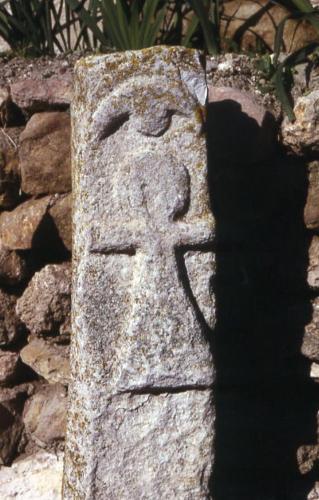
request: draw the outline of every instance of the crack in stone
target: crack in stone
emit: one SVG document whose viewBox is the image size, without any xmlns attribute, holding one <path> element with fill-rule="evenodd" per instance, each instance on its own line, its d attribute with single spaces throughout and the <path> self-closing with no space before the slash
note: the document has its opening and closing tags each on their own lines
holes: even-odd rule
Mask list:
<svg viewBox="0 0 319 500">
<path fill-rule="evenodd" d="M 182 386 L 174 387 L 169 387 L 165 386 L 161 387 L 148 386 L 138 389 L 125 390 L 120 392 L 119 394 L 144 395 L 148 395 L 147 394 L 151 395 L 172 394 L 181 393 L 191 391 L 208 391 L 212 389 L 213 385 L 186 385 Z"/>
</svg>

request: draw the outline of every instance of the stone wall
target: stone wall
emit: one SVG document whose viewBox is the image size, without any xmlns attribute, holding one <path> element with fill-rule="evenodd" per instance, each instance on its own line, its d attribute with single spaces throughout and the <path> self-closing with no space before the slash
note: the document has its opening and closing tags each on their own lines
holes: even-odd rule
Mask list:
<svg viewBox="0 0 319 500">
<path fill-rule="evenodd" d="M 14 60 L 4 64 L 4 72 L 8 72 L 7 85 L 1 87 L 0 171 L 0 380 L 0 464 L 7 466 L 18 457 L 28 456 L 11 469 L 2 468 L 0 472 L 0 489 L 2 498 L 10 498 L 22 490 L 26 494 L 26 485 L 34 482 L 33 498 L 42 498 L 40 491 L 48 480 L 51 498 L 59 497 L 62 462 L 60 453 L 63 448 L 65 428 L 69 366 L 71 269 L 71 186 L 70 123 L 69 108 L 72 84 L 71 69 L 67 61 L 43 62 L 41 68 L 28 67 L 30 63 Z M 44 77 L 50 69 L 55 64 L 52 77 Z M 47 478 L 40 488 L 39 478 Z M 57 480 L 52 481 L 56 470 Z M 18 478 L 18 483 L 13 481 L 13 477 Z M 31 472 L 29 477 L 24 470 Z"/>
<path fill-rule="evenodd" d="M 318 115 L 319 96 L 312 77 L 308 90 L 303 75 L 298 79 L 295 124 L 282 120 L 274 96 L 260 93 L 260 76 L 249 59 L 242 56 L 227 56 L 207 60 L 207 77 L 210 89 L 207 122 L 207 139 L 212 206 L 217 223 L 217 273 L 214 283 L 217 305 L 217 325 L 215 333 L 215 361 L 217 369 L 216 405 L 217 413 L 214 490 L 216 497 L 268 500 L 275 490 L 292 492 L 297 489 L 305 500 L 315 484 L 314 466 L 318 457 L 316 416 L 318 407 L 317 384 L 319 379 L 318 294 L 319 272 L 319 169 Z M 71 192 L 69 107 L 72 90 L 72 61 L 43 59 L 33 63 L 13 59 L 3 63 L 0 93 L 1 126 L 0 131 L 0 401 L 0 463 L 8 467 L 19 457 L 14 467 L 0 469 L 0 494 L 11 499 L 22 487 L 24 466 L 36 478 L 42 468 L 61 476 L 61 454 L 63 447 L 69 367 L 68 358 L 70 332 L 71 250 Z M 57 486 L 52 485 L 50 498 L 59 498 Z M 311 499 L 319 498 L 313 489 Z M 56 451 L 59 461 L 51 455 Z"/>
<path fill-rule="evenodd" d="M 216 393 L 216 411 L 215 474 L 213 478 L 214 498 L 236 498 L 266 500 L 277 498 L 301 499 L 318 498 L 314 485 L 317 479 L 318 447 L 317 443 L 318 379 L 318 253 L 318 111 L 319 97 L 316 73 L 312 73 L 308 88 L 302 70 L 296 79 L 295 96 L 296 122 L 283 121 L 268 96 L 260 93 L 260 82 L 243 57 L 225 56 L 218 65 L 213 59 L 208 66 L 208 79 L 210 83 L 210 102 L 208 106 L 207 134 L 212 206 L 216 220 L 217 232 L 216 252 L 217 272 L 213 285 L 216 296 L 217 318 L 214 349 L 217 374 Z"/>
</svg>

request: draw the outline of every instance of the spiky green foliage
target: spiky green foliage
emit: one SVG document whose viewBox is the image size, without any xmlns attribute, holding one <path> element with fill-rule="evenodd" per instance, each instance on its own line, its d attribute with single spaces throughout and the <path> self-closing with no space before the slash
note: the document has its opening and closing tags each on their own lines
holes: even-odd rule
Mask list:
<svg viewBox="0 0 319 500">
<path fill-rule="evenodd" d="M 318 57 L 319 39 L 319 11 L 313 7 L 309 0 L 286 0 L 283 5 L 291 11 L 281 22 L 277 28 L 274 44 L 274 72 L 272 79 L 278 99 L 279 99 L 286 114 L 292 122 L 295 118 L 292 100 L 290 96 L 290 90 L 293 84 L 293 69 L 298 65 L 307 62 L 310 57 Z M 280 51 L 283 46 L 284 30 L 286 23 L 290 19 L 295 19 L 299 21 L 306 21 L 314 27 L 318 35 L 318 41 L 312 42 L 288 55 L 283 61 L 279 62 Z"/>
<path fill-rule="evenodd" d="M 64 7 L 64 0 L 57 3 L 52 0 L 5 0 L 0 2 L 0 35 L 14 51 L 23 51 L 34 55 L 47 54 L 53 54 L 57 50 L 61 52 L 72 49 L 70 31 L 72 26 L 79 22 L 70 11 L 65 11 L 66 21 L 62 22 L 63 11 Z"/>
<path fill-rule="evenodd" d="M 218 54 L 220 52 L 219 35 L 220 16 L 219 15 L 219 0 L 189 0 L 189 3 L 198 19 L 204 38 L 207 51 L 209 54 L 214 55 Z"/>
<path fill-rule="evenodd" d="M 115 4 L 113 0 L 93 0 L 89 9 L 86 9 L 83 4 L 78 0 L 66 0 L 69 7 L 75 11 L 77 10 L 79 16 L 82 21 L 92 32 L 94 36 L 100 43 L 104 47 L 110 46 L 119 50 L 136 49 L 140 49 L 154 45 L 160 38 L 164 20 L 168 5 L 168 0 L 135 0 L 131 2 L 124 0 L 117 0 Z"/>
</svg>

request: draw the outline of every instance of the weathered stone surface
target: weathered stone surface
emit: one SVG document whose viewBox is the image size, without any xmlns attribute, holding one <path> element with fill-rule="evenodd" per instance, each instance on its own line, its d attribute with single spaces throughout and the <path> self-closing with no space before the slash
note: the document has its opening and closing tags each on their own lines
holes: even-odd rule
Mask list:
<svg viewBox="0 0 319 500">
<path fill-rule="evenodd" d="M 10 93 L 10 89 L 7 85 L 6 87 L 0 87 L 0 125 L 3 127 L 9 127 L 17 125 L 21 125 L 25 123 L 25 119 L 21 110 L 12 102 Z"/>
<path fill-rule="evenodd" d="M 307 498 L 307 500 L 319 500 L 319 483 L 318 481 L 315 485 L 314 489 L 310 492 Z"/>
<path fill-rule="evenodd" d="M 16 126 L 8 128 L 7 128 L 4 132 L 0 133 L 0 148 L 2 152 L 6 152 L 8 151 L 10 152 L 10 156 L 13 155 L 17 158 L 17 150 L 19 142 L 19 138 L 21 134 L 24 129 L 24 126 Z"/>
<path fill-rule="evenodd" d="M 3 246 L 0 241 L 0 283 L 6 285 L 15 285 L 19 283 L 25 279 L 28 275 L 28 271 L 26 262 L 25 258 L 15 251 L 9 250 Z"/>
<path fill-rule="evenodd" d="M 0 465 L 6 465 L 10 463 L 13 459 L 15 455 L 22 435 L 23 429 L 23 423 L 21 419 L 12 414 L 4 407 L 0 403 L 0 419 L 4 424 L 0 425 Z M 3 494 L 2 490 L 0 494 Z M 4 425 L 4 428 L 1 427 Z"/>
<path fill-rule="evenodd" d="M 308 166 L 308 180 L 309 184 L 308 188 L 307 199 L 304 210 L 304 219 L 306 227 L 315 231 L 319 231 L 319 161 L 313 161 Z"/>
<path fill-rule="evenodd" d="M 28 436 L 40 446 L 45 447 L 51 446 L 62 440 L 65 434 L 67 398 L 67 390 L 62 384 L 51 384 L 45 385 L 28 400 L 24 408 L 23 419 Z"/>
<path fill-rule="evenodd" d="M 90 468 L 96 466 L 94 485 L 104 484 L 102 488 L 96 496 L 88 496 L 88 498 L 106 499 L 152 498 L 163 499 L 167 498 L 190 499 L 208 498 L 207 483 L 211 466 L 211 451 L 207 444 L 207 427 L 213 419 L 211 395 L 210 390 L 190 391 L 173 394 L 144 394 L 140 395 L 126 394 L 116 396 L 105 403 L 103 414 L 96 422 L 103 440 L 97 437 L 93 445 L 95 458 L 88 448 L 86 458 Z M 77 418 L 78 425 L 83 424 L 80 409 Z M 75 461 L 78 456 L 77 449 L 71 450 Z M 72 498 L 70 493 L 66 490 L 66 498 Z M 86 431 L 83 426 L 82 435 Z"/>
<path fill-rule="evenodd" d="M 312 239 L 311 244 L 309 250 L 309 263 L 307 273 L 307 279 L 308 283 L 311 287 L 315 288 L 319 287 L 319 237 L 315 235 Z"/>
<path fill-rule="evenodd" d="M 310 377 L 315 379 L 319 379 L 319 364 L 315 363 L 312 363 L 311 366 L 310 373 Z"/>
<path fill-rule="evenodd" d="M 7 123 L 7 119 L 8 109 L 10 101 L 10 95 L 9 88 L 7 87 L 4 87 L 0 88 L 0 125 L 4 127 Z"/>
<path fill-rule="evenodd" d="M 69 106 L 72 95 L 72 78 L 69 73 L 65 73 L 63 76 L 44 79 L 31 78 L 19 81 L 12 84 L 11 83 L 10 90 L 12 101 L 18 106 L 25 111 L 32 112 L 47 111 L 51 109 L 65 108 Z"/>
<path fill-rule="evenodd" d="M 35 274 L 23 294 L 17 302 L 16 312 L 19 317 L 33 335 L 47 335 L 70 334 L 71 294 L 71 264 L 67 263 L 47 265 L 40 271 Z"/>
<path fill-rule="evenodd" d="M 296 117 L 296 121 L 290 122 L 287 117 L 284 120 L 282 126 L 282 133 L 283 143 L 298 154 L 305 154 L 311 152 L 319 152 L 319 90 L 315 90 L 308 94 L 300 97 L 299 97 L 294 108 L 294 112 Z"/>
<path fill-rule="evenodd" d="M 256 98 L 251 93 L 232 87 L 217 87 L 209 84 L 208 89 L 208 101 L 212 108 L 211 112 L 215 117 L 214 122 L 215 126 L 212 132 L 212 139 L 215 143 L 210 145 L 214 150 L 214 156 L 222 159 L 226 161 L 252 163 L 256 163 L 268 157 L 273 153 L 276 142 L 276 124 L 274 116 L 262 106 L 258 103 Z M 240 141 L 238 139 L 238 130 L 242 130 Z M 230 124 L 229 116 L 231 110 L 233 120 Z M 234 106 L 237 106 L 237 113 L 234 112 Z"/>
<path fill-rule="evenodd" d="M 5 351 L 0 350 L 0 385 L 6 384 L 12 380 L 16 374 L 19 358 L 19 354 L 15 352 Z"/>
<path fill-rule="evenodd" d="M 303 446 L 298 449 L 298 453 L 297 458 L 300 472 L 303 474 L 309 473 L 314 467 L 316 462 L 319 460 L 319 445 L 306 445 L 308 446 Z"/>
<path fill-rule="evenodd" d="M 319 361 L 319 298 L 315 298 L 313 302 L 313 314 L 312 321 L 306 326 L 303 341 L 302 348 L 302 352 L 305 356 L 318 363 Z"/>
<path fill-rule="evenodd" d="M 176 498 L 207 498 L 213 455 L 213 432 L 214 409 L 212 405 L 213 363 L 207 336 L 208 330 L 199 308 L 204 304 L 209 323 L 214 323 L 213 301 L 208 311 L 209 280 L 213 271 L 213 259 L 208 249 L 213 241 L 214 221 L 210 210 L 207 182 L 206 150 L 202 116 L 207 94 L 204 72 L 198 52 L 180 48 L 157 47 L 141 51 L 87 58 L 77 66 L 73 109 L 75 198 L 75 275 L 71 407 L 68 429 L 64 499 L 141 498 L 149 499 Z"/>
<path fill-rule="evenodd" d="M 31 384 L 22 384 L 13 388 L 0 388 L 0 465 L 6 464 L 10 463 L 15 456 L 19 445 L 24 427 L 21 417 L 24 403 L 27 397 L 32 394 L 33 388 Z M 1 498 L 3 498 L 3 493 L 0 487 L 1 494 Z"/>
<path fill-rule="evenodd" d="M 0 110 L 4 109 L 3 108 L 10 99 L 10 92 L 8 87 L 1 87 L 0 90 Z"/>
<path fill-rule="evenodd" d="M 23 327 L 19 319 L 16 314 L 15 310 L 17 299 L 17 297 L 4 291 L 0 289 L 0 346 L 6 346 L 16 340 L 23 331 Z"/>
<path fill-rule="evenodd" d="M 70 251 L 72 250 L 72 194 L 67 194 L 69 195 L 62 196 L 56 201 L 52 207 L 49 212 L 53 220 L 58 231 L 60 237 L 64 244 L 66 248 Z"/>
<path fill-rule="evenodd" d="M 20 354 L 22 361 L 50 383 L 59 383 L 67 385 L 69 381 L 69 375 L 70 371 L 69 364 L 69 347 L 65 345 L 59 345 L 37 338 L 33 338 L 30 343 L 21 350 Z"/>
<path fill-rule="evenodd" d="M 0 209 L 8 209 L 14 207 L 18 202 L 19 198 L 20 180 L 19 175 L 18 160 L 17 153 L 11 149 L 7 149 L 6 151 L 0 151 Z"/>
<path fill-rule="evenodd" d="M 47 212 L 50 203 L 51 197 L 49 196 L 39 199 L 32 199 L 25 202 L 20 205 L 12 211 L 8 212 L 3 212 L 0 216 L 0 238 L 4 246 L 11 250 L 27 250 L 32 248 L 33 246 L 35 235 Z"/>
<path fill-rule="evenodd" d="M 23 192 L 32 195 L 60 193 L 71 191 L 70 139 L 70 118 L 68 114 L 63 112 L 50 112 L 48 113 L 38 113 L 32 116 L 20 138 L 21 144 L 19 150 L 20 165 L 22 182 L 21 187 Z"/>
<path fill-rule="evenodd" d="M 11 394 L 13 395 L 3 394 L 0 388 L 0 465 L 2 465 L 10 463 L 14 457 L 22 435 L 23 429 L 23 423 L 21 417 L 21 399 L 21 395 Z M 1 490 L 1 498 L 3 494 Z"/>
<path fill-rule="evenodd" d="M 2 498 L 8 500 L 62 500 L 61 492 L 63 463 L 63 457 L 61 453 L 49 453 L 45 451 L 41 451 L 37 453 L 14 463 L 11 467 L 4 467 L 0 469 L 0 489 Z"/>
</svg>

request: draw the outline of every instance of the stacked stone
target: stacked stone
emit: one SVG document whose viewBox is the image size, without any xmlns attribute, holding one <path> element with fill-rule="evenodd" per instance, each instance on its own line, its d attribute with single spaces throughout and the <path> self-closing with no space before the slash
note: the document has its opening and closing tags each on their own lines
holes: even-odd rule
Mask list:
<svg viewBox="0 0 319 500">
<path fill-rule="evenodd" d="M 319 324 L 319 125 L 318 121 L 319 109 L 319 90 L 315 90 L 297 99 L 294 110 L 296 119 L 293 123 L 287 119 L 283 120 L 282 131 L 283 142 L 290 151 L 304 160 L 307 166 L 307 192 L 304 210 L 304 223 L 307 229 L 309 241 L 309 257 L 307 273 L 307 281 L 309 286 L 313 293 L 313 313 L 311 322 L 307 325 L 303 341 L 302 350 L 303 354 L 312 361 L 311 370 L 311 376 L 319 382 L 319 336 L 318 332 Z"/>
<path fill-rule="evenodd" d="M 319 446 L 316 437 L 317 397 L 319 377 L 319 112 L 319 94 L 314 80 L 298 80 L 296 90 L 305 94 L 296 99 L 294 111 L 297 119 L 293 122 L 271 114 L 262 104 L 262 97 L 252 83 L 252 75 L 239 65 L 235 55 L 209 61 L 208 150 L 212 165 L 211 171 L 217 231 L 217 253 L 216 300 L 217 304 L 216 363 L 221 411 L 217 409 L 218 447 L 215 451 L 219 465 L 218 474 L 223 477 L 233 474 L 232 482 L 223 482 L 222 495 L 237 498 L 250 496 L 243 491 L 245 479 L 257 499 L 270 498 L 271 493 L 259 485 L 269 483 L 279 470 L 281 457 L 283 471 L 289 468 L 288 479 L 281 475 L 290 499 L 308 493 L 319 456 Z M 246 477 L 240 459 L 248 451 L 256 458 L 248 463 Z M 318 483 L 308 498 L 318 499 Z M 253 486 L 252 476 L 258 473 L 260 483 Z M 263 434 L 262 444 L 258 444 L 258 432 Z M 227 414 L 227 408 L 235 408 L 236 412 Z M 267 454 L 275 456 L 277 460 L 267 459 Z M 286 467 L 289 460 L 296 465 Z"/>
<path fill-rule="evenodd" d="M 71 97 L 71 74 L 39 80 L 33 78 L 12 83 L 9 88 L 0 88 L 0 418 L 0 463 L 9 465 L 19 454 L 35 452 L 34 458 L 17 462 L 13 467 L 0 469 L 0 495 L 15 498 L 17 489 L 32 481 L 32 472 L 50 485 L 49 499 L 60 498 L 61 464 L 46 452 L 60 447 L 63 442 L 68 371 L 70 295 L 71 217 L 71 194 L 68 109 Z M 270 239 L 273 225 L 279 216 L 290 211 L 291 199 L 287 199 L 287 192 L 302 188 L 300 181 L 293 186 L 297 158 L 309 180 L 305 190 L 303 226 L 309 246 L 308 269 L 304 279 L 312 296 L 311 312 L 301 326 L 306 332 L 299 350 L 309 361 L 309 376 L 317 383 L 319 379 L 319 297 L 319 168 L 318 91 L 314 90 L 298 100 L 295 107 L 296 121 L 291 124 L 286 118 L 281 125 L 281 142 L 285 149 L 285 166 L 277 169 L 278 185 L 267 186 L 267 170 L 262 167 L 263 162 L 272 165 L 282 162 L 282 151 L 276 145 L 276 122 L 261 104 L 262 100 L 256 89 L 256 77 L 244 56 L 225 55 L 207 62 L 208 82 L 212 84 L 208 114 L 208 126 L 212 125 L 210 107 L 221 119 L 220 111 L 239 109 L 251 126 L 246 134 L 240 134 L 240 141 L 233 139 L 232 131 L 238 136 L 238 123 L 220 121 L 213 134 L 209 132 L 209 149 L 216 162 L 211 175 L 214 186 L 218 238 L 216 246 L 218 271 L 215 282 L 219 318 L 223 316 L 224 298 L 228 296 L 231 309 L 228 326 L 240 324 L 248 289 L 253 290 L 247 308 L 253 313 L 254 291 L 268 272 L 260 273 L 260 262 L 278 277 L 284 282 L 287 290 L 292 290 L 295 268 L 289 268 L 288 257 L 282 261 L 282 273 L 276 265 L 271 245 L 251 249 L 247 241 L 253 237 L 249 228 L 264 227 Z M 217 352 L 217 374 L 235 372 L 236 383 L 241 376 L 238 359 L 249 349 L 247 339 L 242 338 L 243 351 L 237 352 L 232 336 L 227 348 L 227 330 L 223 341 L 216 341 L 227 353 Z M 309 443 L 298 452 L 300 470 L 306 475 L 318 458 L 318 445 Z M 260 203 L 256 208 L 244 202 L 255 187 L 247 185 L 247 179 L 254 181 L 261 178 Z M 319 499 L 318 484 L 308 498 Z M 279 303 L 278 314 L 288 310 L 286 305 Z M 270 332 L 275 322 L 272 318 L 267 318 Z M 268 353 L 266 342 L 258 338 L 259 343 Z M 292 315 L 303 308 L 293 304 Z M 218 198 L 223 192 L 229 193 L 227 199 Z M 239 187 L 243 187 L 243 199 L 239 198 Z M 58 486 L 53 486 L 53 477 L 58 478 Z M 236 387 L 236 397 L 241 398 L 240 390 Z M 282 203 L 278 209 L 274 198 Z M 275 353 L 279 342 L 272 346 Z M 222 167 L 219 171 L 216 158 Z"/>
<path fill-rule="evenodd" d="M 46 452 L 63 448 L 69 368 L 71 270 L 71 197 L 70 124 L 69 107 L 71 95 L 71 73 L 66 72 L 65 76 L 42 79 L 28 79 L 15 82 L 6 89 L 0 89 L 0 323 L 0 465 L 9 465 L 21 453 L 34 455 L 34 470 L 36 474 L 42 473 L 48 463 L 49 471 L 54 459 Z M 2 495 L 9 492 L 4 485 L 7 472 L 2 468 L 0 478 Z M 32 470 L 32 465 L 29 459 L 23 467 Z M 13 484 L 10 476 L 7 485 Z M 50 498 L 55 498 L 52 489 Z"/>
<path fill-rule="evenodd" d="M 319 90 L 315 89 L 298 98 L 295 104 L 294 111 L 297 120 L 290 122 L 287 118 L 283 121 L 281 130 L 284 145 L 294 154 L 305 162 L 307 171 L 307 190 L 304 211 L 304 222 L 309 243 L 308 250 L 308 258 L 307 281 L 312 299 L 312 311 L 310 320 L 306 326 L 301 348 L 303 355 L 310 360 L 310 377 L 319 384 L 319 119 Z M 298 451 L 298 459 L 301 471 L 304 475 L 314 469 L 319 459 L 319 443 L 303 445 Z M 319 499 L 319 482 L 309 496 L 309 499 Z M 318 413 L 318 440 L 319 438 L 319 411 Z"/>
</svg>

